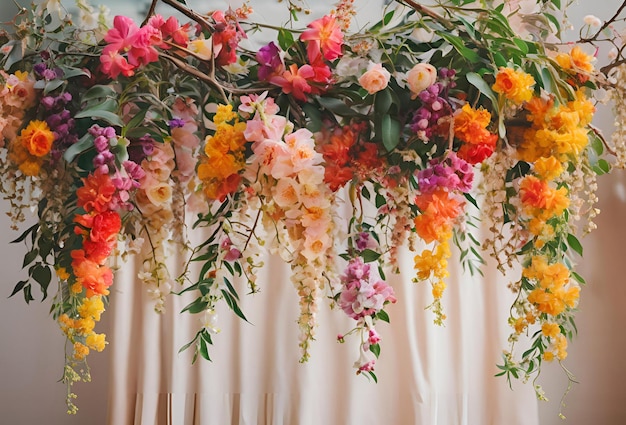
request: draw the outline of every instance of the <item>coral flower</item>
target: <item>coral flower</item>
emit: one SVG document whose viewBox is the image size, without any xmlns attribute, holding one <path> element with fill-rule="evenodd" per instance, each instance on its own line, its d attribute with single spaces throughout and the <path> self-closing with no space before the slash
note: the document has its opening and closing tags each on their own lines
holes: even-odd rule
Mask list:
<svg viewBox="0 0 626 425">
<path fill-rule="evenodd" d="M 335 17 L 326 14 L 325 16 L 312 22 L 306 27 L 310 28 L 306 30 L 300 35 L 300 40 L 308 42 L 307 47 L 308 58 L 311 63 L 315 62 L 321 51 L 325 60 L 332 60 L 336 59 L 342 55 L 343 34 L 339 26 L 336 21 Z"/>
<path fill-rule="evenodd" d="M 306 101 L 308 93 L 311 93 L 312 89 L 307 80 L 311 79 L 315 77 L 315 70 L 309 65 L 304 65 L 300 68 L 295 64 L 291 64 L 289 69 L 284 72 L 281 76 L 275 76 L 270 79 L 270 82 L 279 86 L 282 87 L 284 93 L 287 94 L 292 93 L 295 98 L 302 101 Z"/>
</svg>

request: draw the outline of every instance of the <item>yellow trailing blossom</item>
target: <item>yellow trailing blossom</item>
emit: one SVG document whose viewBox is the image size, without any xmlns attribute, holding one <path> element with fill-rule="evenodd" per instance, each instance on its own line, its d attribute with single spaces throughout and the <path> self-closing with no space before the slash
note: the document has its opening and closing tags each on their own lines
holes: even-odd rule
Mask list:
<svg viewBox="0 0 626 425">
<path fill-rule="evenodd" d="M 574 308 L 578 301 L 580 290 L 579 286 L 574 283 L 570 282 L 570 275 L 569 271 L 565 265 L 561 263 L 548 264 L 547 259 L 541 255 L 533 257 L 530 265 L 523 269 L 523 276 L 528 279 L 536 282 L 537 286 L 531 292 L 528 297 L 528 301 L 534 305 L 539 312 L 547 314 L 551 316 L 557 316 L 563 312 L 567 307 Z"/>
<path fill-rule="evenodd" d="M 518 154 L 521 160 L 532 163 L 543 157 L 555 156 L 561 162 L 565 162 L 573 158 L 578 158 L 586 147 L 588 143 L 588 130 L 587 126 L 592 120 L 595 108 L 587 98 L 582 90 L 578 90 L 575 99 L 565 104 L 554 106 L 553 100 L 535 97 L 525 104 L 525 109 L 529 112 L 528 119 L 533 125 L 524 132 L 523 141 L 518 148 Z"/>
</svg>

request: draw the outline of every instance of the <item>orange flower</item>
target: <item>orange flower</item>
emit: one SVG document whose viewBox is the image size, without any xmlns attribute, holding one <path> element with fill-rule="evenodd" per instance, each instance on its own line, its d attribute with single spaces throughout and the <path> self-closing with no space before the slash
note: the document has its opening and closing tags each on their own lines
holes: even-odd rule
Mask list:
<svg viewBox="0 0 626 425">
<path fill-rule="evenodd" d="M 109 210 L 109 204 L 112 200 L 116 189 L 109 176 L 98 169 L 94 173 L 83 179 L 84 186 L 77 190 L 78 202 L 77 201 L 78 206 L 83 207 L 86 212 L 96 211 L 97 212 L 103 212 Z"/>
<path fill-rule="evenodd" d="M 472 164 L 476 164 L 491 156 L 495 149 L 498 136 L 489 132 L 487 128 L 491 120 L 491 115 L 489 111 L 482 109 L 473 109 L 469 104 L 465 104 L 461 110 L 454 116 L 454 131 L 455 137 L 464 142 L 458 152 L 458 156 L 463 159 Z"/>
<path fill-rule="evenodd" d="M 416 231 L 421 238 L 427 243 L 435 241 L 441 241 L 449 232 L 452 220 L 457 217 L 461 210 L 462 203 L 458 200 L 454 198 L 450 198 L 448 192 L 439 189 L 432 193 L 425 195 L 421 195 L 416 198 L 415 203 L 422 212 L 419 216 L 415 217 L 414 222 Z"/>
<path fill-rule="evenodd" d="M 511 68 L 507 68 L 501 67 L 496 75 L 496 80 L 493 89 L 496 93 L 504 94 L 506 98 L 517 104 L 520 104 L 531 99 L 532 95 L 532 88 L 535 83 L 534 77 L 520 70 L 515 70 Z"/>
<path fill-rule="evenodd" d="M 524 206 L 535 208 L 545 208 L 546 202 L 546 194 L 548 187 L 546 181 L 540 180 L 536 176 L 529 175 L 524 177 L 520 183 L 520 194 L 521 200 Z"/>
<path fill-rule="evenodd" d="M 54 135 L 45 121 L 33 120 L 29 124 L 25 129 L 23 129 L 20 135 L 20 139 L 22 144 L 32 156 L 41 157 L 47 155 L 51 150 L 54 139 Z"/>
</svg>

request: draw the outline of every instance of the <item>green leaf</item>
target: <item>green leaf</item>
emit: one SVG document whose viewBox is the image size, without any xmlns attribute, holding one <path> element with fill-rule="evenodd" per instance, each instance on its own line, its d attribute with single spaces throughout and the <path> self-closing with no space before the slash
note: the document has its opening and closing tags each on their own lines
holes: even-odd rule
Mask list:
<svg viewBox="0 0 626 425">
<path fill-rule="evenodd" d="M 55 90 L 63 85 L 65 81 L 58 79 L 48 81 L 45 85 L 43 92 L 46 95 Z"/>
<path fill-rule="evenodd" d="M 380 354 L 380 345 L 378 344 L 371 344 L 369 348 L 372 353 L 378 358 Z"/>
<path fill-rule="evenodd" d="M 87 132 L 78 142 L 70 146 L 65 152 L 63 156 L 65 160 L 70 164 L 75 158 L 77 156 L 92 147 L 93 147 L 93 137 Z"/>
<path fill-rule="evenodd" d="M 583 256 L 583 249 L 582 245 L 575 235 L 574 235 L 570 233 L 567 236 L 567 241 L 569 246 L 577 253 L 581 256 Z"/>
<path fill-rule="evenodd" d="M 365 250 L 361 252 L 361 258 L 362 256 L 364 262 L 367 263 L 372 262 L 378 260 L 379 257 L 380 259 L 381 254 L 377 252 L 370 249 L 365 249 Z"/>
<path fill-rule="evenodd" d="M 240 309 L 236 300 L 225 290 L 221 290 L 221 292 L 226 302 L 233 312 L 239 317 L 247 322 L 248 322 L 248 320 Z"/>
<path fill-rule="evenodd" d="M 208 302 L 203 300 L 201 297 L 199 297 L 181 310 L 181 314 L 182 313 L 186 311 L 190 312 L 191 314 L 195 314 L 199 313 L 203 311 L 207 308 L 208 304 Z"/>
<path fill-rule="evenodd" d="M 288 30 L 284 28 L 282 28 L 278 31 L 278 35 L 277 37 L 279 45 L 283 51 L 287 51 L 294 43 L 294 38 L 292 33 Z"/>
<path fill-rule="evenodd" d="M 485 95 L 494 105 L 498 104 L 496 95 L 491 88 L 483 78 L 478 74 L 474 72 L 470 72 L 466 74 L 467 81 L 479 90 L 481 94 Z"/>
<path fill-rule="evenodd" d="M 206 341 L 204 339 L 200 339 L 199 344 L 200 342 L 199 354 L 205 359 L 209 361 L 211 361 L 210 357 L 208 353 L 208 349 Z"/>
<path fill-rule="evenodd" d="M 32 277 L 40 286 L 43 296 L 42 300 L 47 298 L 47 290 L 51 281 L 51 277 L 52 277 L 51 273 L 50 268 L 46 266 L 42 266 L 41 264 L 37 264 L 34 268 L 32 272 Z"/>
<path fill-rule="evenodd" d="M 342 100 L 336 98 L 326 97 L 317 97 L 316 99 L 321 106 L 329 111 L 334 114 L 345 117 L 352 117 L 360 115 L 351 108 Z"/>
<path fill-rule="evenodd" d="M 585 285 L 586 283 L 585 279 L 579 274 L 577 272 L 573 271 L 570 272 L 570 273 L 574 279 L 580 283 L 580 284 Z"/>
<path fill-rule="evenodd" d="M 28 282 L 27 280 L 24 280 L 17 283 L 12 292 L 9 296 L 9 298 L 14 296 L 17 293 L 23 289 Z"/>
<path fill-rule="evenodd" d="M 393 101 L 391 93 L 389 89 L 385 89 L 376 93 L 375 97 L 374 108 L 376 114 L 381 116 L 387 113 L 392 105 Z"/>
<path fill-rule="evenodd" d="M 10 242 L 11 243 L 18 243 L 24 241 L 28 235 L 32 232 L 36 232 L 37 231 L 39 227 L 39 223 L 37 223 L 29 228 L 25 231 L 16 239 Z"/>
<path fill-rule="evenodd" d="M 308 103 L 303 106 L 303 110 L 304 114 L 308 120 L 308 122 L 306 126 L 308 130 L 314 133 L 319 131 L 323 128 L 322 117 L 320 109 L 309 103 Z"/>
<path fill-rule="evenodd" d="M 85 92 L 81 98 L 81 102 L 87 102 L 93 100 L 101 99 L 106 98 L 113 98 L 117 97 L 117 93 L 111 86 L 105 85 L 95 85 Z"/>
<path fill-rule="evenodd" d="M 387 152 L 391 152 L 396 148 L 400 141 L 400 124 L 398 120 L 387 114 L 383 116 L 381 129 L 382 133 L 382 138 L 383 144 Z"/>
<path fill-rule="evenodd" d="M 383 18 L 383 25 L 387 25 L 390 22 L 394 15 L 394 10 L 389 11 L 391 12 L 386 13 L 384 17 Z"/>
<path fill-rule="evenodd" d="M 470 49 L 465 46 L 465 41 L 460 37 L 441 31 L 437 31 L 438 36 L 439 35 L 447 41 L 467 60 L 473 63 L 481 62 L 481 58 L 476 51 Z"/>
<path fill-rule="evenodd" d="M 382 194 L 378 193 L 377 193 L 375 198 L 375 202 L 376 208 L 380 208 L 386 204 L 386 200 L 384 196 Z"/>
<path fill-rule="evenodd" d="M 23 290 L 24 298 L 26 303 L 29 304 L 29 302 L 34 300 L 34 298 L 32 295 L 31 289 L 31 285 L 29 284 L 23 288 Z"/>
<path fill-rule="evenodd" d="M 24 257 L 23 263 L 22 267 L 25 267 L 30 264 L 38 257 L 39 253 L 37 249 L 33 249 L 27 253 Z"/>
<path fill-rule="evenodd" d="M 390 319 L 388 315 L 384 310 L 380 310 L 376 315 L 376 318 L 385 322 L 389 323 L 390 321 Z"/>
</svg>

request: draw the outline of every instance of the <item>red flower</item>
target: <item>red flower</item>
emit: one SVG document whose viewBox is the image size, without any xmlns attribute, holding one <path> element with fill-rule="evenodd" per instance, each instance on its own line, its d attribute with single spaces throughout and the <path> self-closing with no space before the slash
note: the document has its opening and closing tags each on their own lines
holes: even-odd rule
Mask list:
<svg viewBox="0 0 626 425">
<path fill-rule="evenodd" d="M 113 196 L 116 190 L 108 174 L 105 174 L 98 169 L 94 173 L 83 179 L 84 186 L 77 190 L 78 202 L 78 206 L 84 208 L 86 212 L 96 211 L 97 212 L 103 212 L 109 210 L 109 206 L 113 199 Z"/>
<path fill-rule="evenodd" d="M 95 215 L 93 219 L 93 225 L 88 238 L 93 242 L 100 243 L 109 243 L 114 242 L 121 228 L 121 220 L 119 214 L 113 211 L 105 211 L 105 212 Z"/>
</svg>

